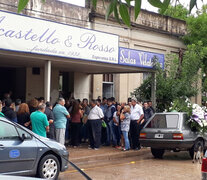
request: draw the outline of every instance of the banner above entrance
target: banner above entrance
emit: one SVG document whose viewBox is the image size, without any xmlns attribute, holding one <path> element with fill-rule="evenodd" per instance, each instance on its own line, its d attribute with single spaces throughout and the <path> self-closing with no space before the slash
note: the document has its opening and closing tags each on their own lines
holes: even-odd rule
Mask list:
<svg viewBox="0 0 207 180">
<path fill-rule="evenodd" d="M 120 47 L 119 50 L 119 64 L 122 65 L 134 66 L 144 68 L 148 68 L 152 69 L 155 64 L 158 63 L 159 63 L 161 68 L 164 69 L 164 54 L 162 54 L 150 52 L 143 51 L 131 49 L 125 48 Z"/>
<path fill-rule="evenodd" d="M 119 37 L 116 35 L 101 32 L 77 27 L 67 25 L 31 17 L 0 11 L 0 49 L 23 52 L 41 54 L 45 55 L 58 56 L 78 59 L 95 61 L 107 63 L 111 63 L 118 64 L 118 50 Z"/>
</svg>

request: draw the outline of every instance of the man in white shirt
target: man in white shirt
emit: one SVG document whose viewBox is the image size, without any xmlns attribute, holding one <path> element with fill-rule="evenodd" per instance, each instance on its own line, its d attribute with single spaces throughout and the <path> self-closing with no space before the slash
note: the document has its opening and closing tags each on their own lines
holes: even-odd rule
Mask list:
<svg viewBox="0 0 207 180">
<path fill-rule="evenodd" d="M 96 105 L 97 104 L 96 100 L 91 100 L 91 104 L 90 102 L 92 109 L 90 111 L 89 116 L 88 114 L 89 130 L 90 147 L 91 148 L 97 151 L 100 146 L 101 142 L 101 134 L 102 124 L 102 120 L 104 117 L 103 110 Z"/>
<path fill-rule="evenodd" d="M 136 98 L 132 98 L 131 101 L 131 113 L 130 120 L 131 118 L 130 127 L 130 133 L 132 141 L 132 149 L 136 150 L 140 150 L 140 146 L 139 139 L 140 133 L 139 128 L 141 121 L 144 117 L 143 108 L 139 105 L 137 104 L 137 100 Z"/>
</svg>

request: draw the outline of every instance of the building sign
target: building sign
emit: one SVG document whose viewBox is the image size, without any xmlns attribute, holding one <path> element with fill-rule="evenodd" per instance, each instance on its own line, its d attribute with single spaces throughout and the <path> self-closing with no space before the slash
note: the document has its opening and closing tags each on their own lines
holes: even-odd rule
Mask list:
<svg viewBox="0 0 207 180">
<path fill-rule="evenodd" d="M 164 54 L 160 54 L 156 53 L 143 51 L 131 49 L 125 48 L 120 47 L 119 50 L 119 64 L 122 65 L 134 66 L 144 68 L 150 68 L 152 69 L 155 64 L 158 63 L 159 63 L 161 68 L 164 69 Z"/>
<path fill-rule="evenodd" d="M 2 11 L 0 11 L 0 49 L 40 54 L 47 55 L 58 56 L 78 59 L 95 61 L 107 63 L 113 63 L 118 64 L 118 50 L 119 36 L 105 33 L 82 28 L 67 25 L 63 24 L 35 18 L 15 14 Z"/>
</svg>

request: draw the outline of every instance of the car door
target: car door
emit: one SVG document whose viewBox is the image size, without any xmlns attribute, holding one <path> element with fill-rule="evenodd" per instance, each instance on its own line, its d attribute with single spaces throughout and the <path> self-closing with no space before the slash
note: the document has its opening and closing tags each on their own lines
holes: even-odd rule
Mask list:
<svg viewBox="0 0 207 180">
<path fill-rule="evenodd" d="M 6 174 L 15 173 L 22 173 L 26 172 L 31 171 L 34 166 L 37 155 L 37 145 L 36 141 L 29 133 L 24 130 L 20 128 L 16 127 L 16 125 L 12 123 L 0 120 L 0 173 L 8 173 Z M 21 140 L 22 133 L 23 134 L 25 134 L 25 139 Z"/>
</svg>

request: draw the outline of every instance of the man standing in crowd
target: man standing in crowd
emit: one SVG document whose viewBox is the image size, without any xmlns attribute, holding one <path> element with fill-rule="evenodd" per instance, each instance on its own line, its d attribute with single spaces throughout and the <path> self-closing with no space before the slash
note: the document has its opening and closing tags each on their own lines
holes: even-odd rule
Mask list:
<svg viewBox="0 0 207 180">
<path fill-rule="evenodd" d="M 13 122 L 17 122 L 17 117 L 15 112 L 11 105 L 12 105 L 12 100 L 9 98 L 5 100 L 5 105 L 2 109 L 2 113 L 4 114 L 6 118 Z"/>
<path fill-rule="evenodd" d="M 101 99 L 97 99 L 96 102 L 97 102 L 97 106 L 100 107 L 101 105 Z"/>
<path fill-rule="evenodd" d="M 86 98 L 84 98 L 82 102 L 83 114 L 82 122 L 83 124 L 82 123 L 81 134 L 81 141 L 84 142 L 88 141 L 88 123 L 87 121 L 90 110 L 90 108 L 88 104 L 88 99 Z"/>
<path fill-rule="evenodd" d="M 46 106 L 44 103 L 43 103 L 38 106 L 38 110 L 32 113 L 30 116 L 32 127 L 32 131 L 37 134 L 44 137 L 48 137 L 46 135 L 46 132 L 49 132 L 49 123 L 47 119 L 47 116 L 44 114 Z"/>
<path fill-rule="evenodd" d="M 91 104 L 90 102 L 92 108 L 88 116 L 89 128 L 89 136 L 90 144 L 90 148 L 94 148 L 92 149 L 96 150 L 100 147 L 101 141 L 101 132 L 102 122 L 102 118 L 104 118 L 104 116 L 101 108 L 100 108 L 95 104 L 97 103 L 96 100 L 91 100 Z"/>
<path fill-rule="evenodd" d="M 52 109 L 52 104 L 51 106 L 50 102 L 46 102 L 46 108 L 44 113 L 46 114 L 49 124 L 49 132 L 47 133 L 47 137 L 51 139 L 54 139 L 55 141 L 55 132 L 54 121 L 54 117 Z"/>
<path fill-rule="evenodd" d="M 152 101 L 150 101 L 152 100 L 148 101 L 149 108 L 152 109 L 153 115 L 155 112 L 155 110 L 152 105 Z"/>
<path fill-rule="evenodd" d="M 65 105 L 65 101 L 64 98 L 59 98 L 57 103 L 53 110 L 54 116 L 54 123 L 55 127 L 56 137 L 57 142 L 58 142 L 64 145 L 65 143 L 65 134 L 67 119 L 70 118 L 69 112 L 67 110 L 64 106 Z"/>
<path fill-rule="evenodd" d="M 148 120 L 152 117 L 153 113 L 152 109 L 150 108 L 148 103 L 146 100 L 143 105 L 144 106 L 143 109 L 144 114 L 144 118 L 141 122 L 140 131 L 142 129 Z"/>
<path fill-rule="evenodd" d="M 109 98 L 111 99 L 112 103 L 115 107 L 115 110 L 117 108 L 117 104 L 115 98 L 113 97 Z"/>
<path fill-rule="evenodd" d="M 102 110 L 105 116 L 105 114 L 108 106 L 107 105 L 107 98 L 105 97 L 103 97 L 102 102 L 100 107 Z"/>
<path fill-rule="evenodd" d="M 108 106 L 105 114 L 104 121 L 105 121 L 107 125 L 106 129 L 107 131 L 107 137 L 105 145 L 108 146 L 110 146 L 111 142 L 111 138 L 113 141 L 113 145 L 116 146 L 116 142 L 115 144 L 116 141 L 113 130 L 113 117 L 114 113 L 116 110 L 115 106 L 114 106 L 111 98 L 108 98 L 107 101 Z"/>
<path fill-rule="evenodd" d="M 136 150 L 140 150 L 139 136 L 140 132 L 139 129 L 141 128 L 139 128 L 141 120 L 145 117 L 144 116 L 143 110 L 141 106 L 137 104 L 137 100 L 135 97 L 131 99 L 131 117 L 130 128 L 130 132 L 132 143 L 132 149 Z"/>
</svg>

